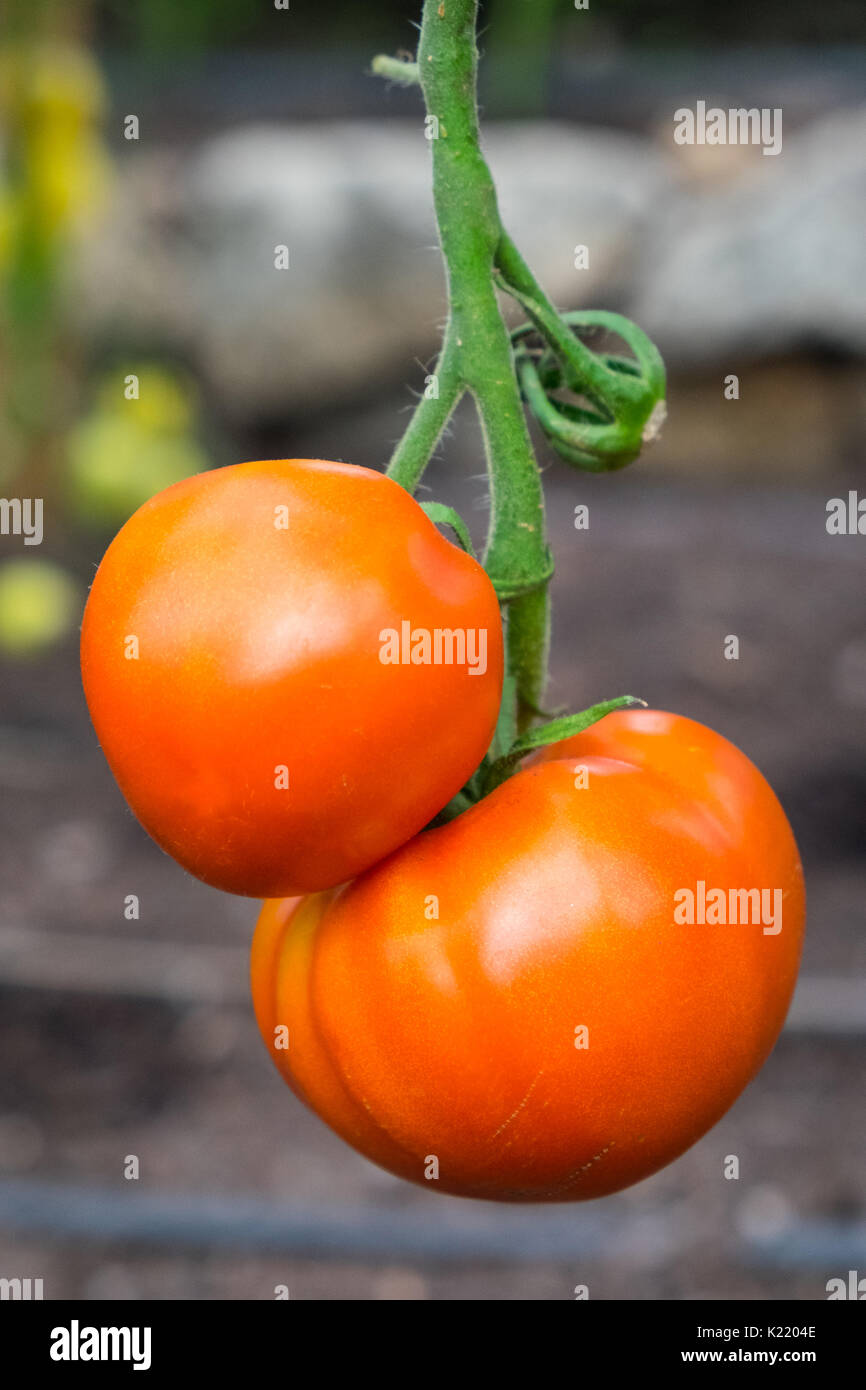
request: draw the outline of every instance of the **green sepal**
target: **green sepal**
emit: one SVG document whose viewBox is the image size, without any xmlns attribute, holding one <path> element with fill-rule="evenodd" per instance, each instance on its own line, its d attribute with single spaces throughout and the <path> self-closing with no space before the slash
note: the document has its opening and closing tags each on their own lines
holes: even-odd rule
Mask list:
<svg viewBox="0 0 866 1390">
<path fill-rule="evenodd" d="M 456 510 L 446 505 L 434 502 L 423 502 L 419 505 L 432 522 L 437 525 L 446 525 L 453 530 L 462 549 L 474 559 L 477 558 L 468 528 Z"/>
<path fill-rule="evenodd" d="M 645 706 L 646 702 L 636 697 L 628 695 L 597 704 L 579 713 L 562 716 L 531 729 L 516 740 L 505 755 L 499 757 L 489 765 L 482 794 L 486 795 L 510 776 L 522 759 L 531 753 L 555 743 L 563 741 L 580 733 L 615 710 L 636 706 Z"/>
</svg>

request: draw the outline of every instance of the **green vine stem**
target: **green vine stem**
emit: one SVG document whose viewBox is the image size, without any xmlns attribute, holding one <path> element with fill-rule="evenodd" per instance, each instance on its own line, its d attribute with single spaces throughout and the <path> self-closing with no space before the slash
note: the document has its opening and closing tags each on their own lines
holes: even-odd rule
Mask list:
<svg viewBox="0 0 866 1390">
<path fill-rule="evenodd" d="M 434 200 L 448 282 L 449 302 L 448 325 L 436 374 L 439 396 L 423 397 L 390 463 L 388 475 L 413 491 L 463 390 L 472 393 L 480 416 L 491 489 L 490 521 L 484 564 L 501 601 L 510 606 L 508 664 L 514 674 L 524 715 L 541 697 L 545 684 L 549 621 L 546 601 L 533 596 L 552 576 L 553 562 L 546 536 L 543 493 L 521 402 L 510 338 L 500 310 L 494 278 L 495 259 L 502 232 L 494 184 L 481 150 L 477 111 L 476 0 L 425 0 L 417 64 L 432 138 Z"/>
<path fill-rule="evenodd" d="M 477 69 L 476 32 L 477 0 L 425 0 L 417 62 L 432 135 L 434 201 L 448 280 L 449 326 L 446 341 L 453 349 L 461 382 L 473 395 L 480 415 L 491 484 L 491 512 L 485 566 L 500 598 L 506 603 L 548 582 L 552 572 L 552 561 L 545 535 L 543 494 L 515 376 L 511 343 L 499 306 L 493 278 L 495 255 L 502 234 L 494 183 L 481 151 L 476 102 Z"/>
<path fill-rule="evenodd" d="M 510 605 L 506 620 L 506 632 L 509 670 L 516 680 L 517 714 L 517 731 L 522 734 L 541 711 L 547 682 L 551 631 L 551 608 L 549 587 L 543 586 Z"/>
<path fill-rule="evenodd" d="M 453 329 L 450 325 L 446 331 L 440 356 L 433 374 L 435 390 L 422 396 L 403 437 L 392 455 L 387 471 L 391 478 L 413 494 L 455 407 L 467 387 L 462 378 Z"/>
<path fill-rule="evenodd" d="M 661 359 L 637 328 L 623 319 L 621 335 L 636 354 L 637 362 L 597 357 L 577 336 L 567 318 L 554 309 L 502 226 L 494 183 L 481 150 L 477 106 L 477 0 L 424 0 L 417 63 L 381 56 L 373 60 L 373 72 L 405 86 L 420 83 L 427 111 L 427 133 L 432 145 L 434 202 L 448 286 L 448 319 L 437 367 L 388 466 L 388 475 L 413 494 L 459 400 L 467 391 L 474 399 L 481 424 L 490 486 L 490 513 L 484 565 L 504 609 L 507 657 L 504 705 L 516 701 L 514 716 L 502 709 L 522 737 L 542 708 L 547 677 L 550 631 L 549 585 L 554 564 L 547 538 L 542 485 L 524 414 L 524 400 L 554 444 L 569 461 L 583 467 L 611 467 L 605 452 L 628 450 L 636 428 L 639 440 L 665 382 Z M 520 329 L 513 343 L 500 308 L 499 290 L 504 290 L 525 308 L 549 358 L 541 370 Z M 550 398 L 560 384 L 592 402 L 601 412 L 596 417 Z M 614 442 L 592 430 L 618 430 Z"/>
</svg>

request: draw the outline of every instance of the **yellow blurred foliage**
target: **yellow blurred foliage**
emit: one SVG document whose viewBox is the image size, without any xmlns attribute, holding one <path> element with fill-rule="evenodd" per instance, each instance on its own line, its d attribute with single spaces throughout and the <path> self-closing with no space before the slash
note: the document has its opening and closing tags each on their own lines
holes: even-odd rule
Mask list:
<svg viewBox="0 0 866 1390">
<path fill-rule="evenodd" d="M 49 649 L 74 627 L 80 611 L 81 597 L 77 584 L 67 572 L 52 561 L 33 558 L 17 558 L 0 565 L 0 653 L 16 658 L 36 656 Z"/>
<path fill-rule="evenodd" d="M 0 187 L 0 271 L 8 265 L 18 233 L 35 230 L 46 239 L 57 239 L 91 217 L 105 202 L 111 179 L 111 164 L 98 130 L 106 107 L 106 94 L 99 67 L 85 49 L 57 43 L 21 44 L 0 48 L 0 125 L 4 134 L 6 169 Z"/>
<path fill-rule="evenodd" d="M 67 481 L 70 506 L 79 519 L 91 526 L 114 526 L 120 524 L 155 493 L 212 465 L 194 435 L 197 410 L 194 386 L 166 367 L 148 365 L 107 375 L 98 389 L 94 407 L 70 432 L 67 448 Z M 137 381 L 138 398 L 127 398 L 127 382 L 134 375 Z"/>
</svg>

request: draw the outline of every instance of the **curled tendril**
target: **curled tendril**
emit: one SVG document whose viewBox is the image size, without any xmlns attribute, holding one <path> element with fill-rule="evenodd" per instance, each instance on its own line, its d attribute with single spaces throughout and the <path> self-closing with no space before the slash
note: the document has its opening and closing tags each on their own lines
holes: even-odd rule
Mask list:
<svg viewBox="0 0 866 1390">
<path fill-rule="evenodd" d="M 556 316 L 555 333 L 547 317 L 522 326 L 512 334 L 516 369 L 524 400 L 554 448 L 569 464 L 584 470 L 599 472 L 620 469 L 636 459 L 642 448 L 657 437 L 665 418 L 665 368 L 655 344 L 632 322 L 619 314 L 597 310 L 582 310 Z M 635 355 L 631 357 L 594 353 L 573 329 L 604 329 L 622 338 Z M 556 395 L 567 390 L 587 404 L 578 404 Z"/>
</svg>

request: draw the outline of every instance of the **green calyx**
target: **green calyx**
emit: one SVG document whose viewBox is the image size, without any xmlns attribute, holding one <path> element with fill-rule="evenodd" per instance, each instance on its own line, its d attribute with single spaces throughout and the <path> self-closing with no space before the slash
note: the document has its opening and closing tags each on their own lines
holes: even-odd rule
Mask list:
<svg viewBox="0 0 866 1390">
<path fill-rule="evenodd" d="M 461 548 L 474 559 L 476 557 L 470 534 L 465 522 L 455 510 L 446 505 L 434 502 L 424 502 L 419 505 L 434 524 L 447 526 L 454 532 Z"/>
<path fill-rule="evenodd" d="M 633 696 L 628 695 L 601 702 L 579 713 L 561 716 L 547 722 L 514 739 L 508 748 L 498 753 L 489 754 L 479 771 L 481 795 L 487 795 L 515 772 L 521 761 L 530 754 L 573 737 L 616 710 L 638 706 L 645 706 L 645 702 Z"/>
<path fill-rule="evenodd" d="M 506 677 L 506 692 L 513 700 L 503 699 L 503 710 L 491 748 L 471 780 L 436 817 L 431 826 L 444 825 L 482 800 L 519 770 L 523 760 L 531 754 L 574 737 L 616 710 L 646 705 L 644 701 L 632 696 L 623 696 L 599 703 L 581 712 L 556 718 L 518 736 L 514 725 L 504 713 L 513 702 L 514 688 L 510 678 Z"/>
</svg>

